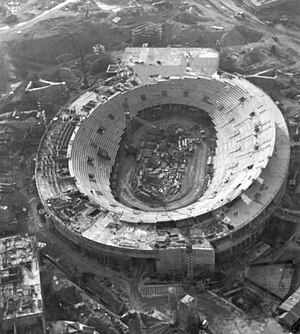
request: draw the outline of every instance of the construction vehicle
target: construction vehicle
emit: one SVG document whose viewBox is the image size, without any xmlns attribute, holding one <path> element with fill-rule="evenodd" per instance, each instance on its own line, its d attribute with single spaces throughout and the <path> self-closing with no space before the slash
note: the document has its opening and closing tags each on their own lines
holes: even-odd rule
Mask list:
<svg viewBox="0 0 300 334">
<path fill-rule="evenodd" d="M 190 241 L 190 239 L 186 247 L 186 254 L 187 272 L 187 277 L 188 279 L 192 279 L 194 275 L 193 266 L 193 258 L 192 249 L 192 245 Z"/>
<path fill-rule="evenodd" d="M 290 191 L 294 191 L 296 189 L 297 185 L 297 180 L 298 172 L 297 170 L 291 179 L 289 179 L 289 189 Z"/>
<path fill-rule="evenodd" d="M 199 325 L 201 329 L 207 329 L 209 325 L 209 324 L 208 320 L 199 316 L 198 317 Z"/>
<path fill-rule="evenodd" d="M 234 14 L 234 18 L 235 18 L 239 20 L 245 20 L 246 18 L 246 14 L 243 12 L 237 12 Z"/>
<path fill-rule="evenodd" d="M 286 15 L 282 16 L 280 19 L 279 17 L 279 22 L 282 24 L 286 24 L 288 21 L 288 19 Z"/>
</svg>

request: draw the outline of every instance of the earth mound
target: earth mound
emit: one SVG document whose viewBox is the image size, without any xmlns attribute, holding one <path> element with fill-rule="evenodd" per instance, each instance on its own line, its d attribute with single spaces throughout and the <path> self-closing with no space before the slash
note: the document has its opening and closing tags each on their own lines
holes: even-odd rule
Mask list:
<svg viewBox="0 0 300 334">
<path fill-rule="evenodd" d="M 242 45 L 250 43 L 255 43 L 259 41 L 263 36 L 263 34 L 252 29 L 250 29 L 244 26 L 236 26 L 222 36 L 220 40 L 220 44 L 223 46 L 227 46 Z"/>
</svg>

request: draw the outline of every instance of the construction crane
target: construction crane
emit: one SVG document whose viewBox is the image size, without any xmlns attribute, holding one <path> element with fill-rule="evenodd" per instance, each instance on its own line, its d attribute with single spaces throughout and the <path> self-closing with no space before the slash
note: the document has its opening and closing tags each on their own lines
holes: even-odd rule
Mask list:
<svg viewBox="0 0 300 334">
<path fill-rule="evenodd" d="M 186 255 L 187 273 L 187 277 L 188 279 L 192 279 L 194 275 L 193 256 L 192 243 L 191 245 L 190 239 L 188 243 L 186 246 Z"/>
<path fill-rule="evenodd" d="M 186 241 L 187 241 L 186 245 L 185 254 L 186 262 L 187 274 L 187 278 L 188 280 L 192 280 L 194 275 L 194 270 L 193 255 L 193 251 L 191 237 L 190 230 L 190 226 L 187 227 L 186 236 Z"/>
</svg>

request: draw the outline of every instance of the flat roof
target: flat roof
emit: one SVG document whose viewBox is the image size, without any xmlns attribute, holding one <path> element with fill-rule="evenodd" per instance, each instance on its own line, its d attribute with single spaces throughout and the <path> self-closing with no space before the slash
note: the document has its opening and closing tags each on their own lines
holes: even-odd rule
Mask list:
<svg viewBox="0 0 300 334">
<path fill-rule="evenodd" d="M 43 313 L 43 308 L 41 288 L 39 263 L 37 253 L 35 249 L 36 241 L 34 237 L 29 237 L 14 236 L 0 239 L 0 308 L 2 321 L 28 316 L 35 315 Z"/>
<path fill-rule="evenodd" d="M 219 53 L 213 49 L 203 48 L 170 48 L 172 47 L 162 48 L 133 47 L 131 48 L 126 48 L 122 60 L 122 64 L 126 66 L 131 66 L 142 83 L 153 82 L 159 77 L 163 78 L 178 75 L 178 76 L 191 75 L 201 75 L 210 76 L 217 72 L 219 65 Z"/>
<path fill-rule="evenodd" d="M 296 291 L 285 300 L 278 308 L 283 311 L 288 312 L 292 311 L 294 312 L 296 311 L 298 317 L 300 317 L 300 286 Z M 297 308 L 297 312 L 296 310 Z"/>
</svg>

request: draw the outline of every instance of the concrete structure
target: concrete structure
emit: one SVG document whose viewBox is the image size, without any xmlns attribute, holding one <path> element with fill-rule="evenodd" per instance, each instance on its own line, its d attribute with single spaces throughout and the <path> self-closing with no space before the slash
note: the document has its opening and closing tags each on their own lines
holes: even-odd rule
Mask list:
<svg viewBox="0 0 300 334">
<path fill-rule="evenodd" d="M 279 312 L 281 313 L 279 317 L 279 322 L 283 325 L 289 327 L 287 328 L 291 328 L 297 323 L 299 323 L 300 317 L 300 288 L 298 288 L 295 292 L 284 301 L 278 308 Z"/>
<path fill-rule="evenodd" d="M 147 22 L 137 27 L 132 30 L 132 41 L 133 45 L 141 45 L 144 43 L 148 43 L 151 45 L 150 46 L 157 43 L 162 40 L 163 30 L 163 25 L 160 23 L 157 23 Z"/>
<path fill-rule="evenodd" d="M 37 101 L 45 102 L 49 102 L 66 98 L 68 93 L 67 89 L 66 84 L 65 82 L 52 82 L 40 79 L 36 80 L 30 81 L 25 90 L 26 95 L 27 94 L 28 98 Z"/>
<path fill-rule="evenodd" d="M 170 318 L 165 314 L 155 309 L 148 312 L 144 312 L 132 310 L 129 311 L 122 316 L 122 321 L 128 324 L 129 332 L 131 334 L 170 334 L 174 333 L 183 334 L 187 334 L 187 332 L 181 329 L 174 327 L 174 324 Z"/>
<path fill-rule="evenodd" d="M 119 66 L 118 64 L 109 64 L 107 70 L 106 69 L 106 74 L 109 76 L 113 76 L 118 74 Z"/>
<path fill-rule="evenodd" d="M 0 126 L 4 126 L 18 130 L 26 131 L 27 130 L 32 130 L 36 128 L 44 126 L 45 120 L 45 111 L 31 110 L 29 111 L 16 111 L 5 113 L 0 115 Z"/>
<path fill-rule="evenodd" d="M 258 265 L 253 265 L 247 268 L 244 274 L 246 278 L 262 288 L 268 291 L 275 296 L 281 299 L 285 298 L 288 294 L 290 290 L 291 285 L 294 272 L 294 269 L 284 264 L 268 264 L 264 265 L 260 264 Z"/>
<path fill-rule="evenodd" d="M 178 306 L 177 315 L 178 313 L 177 319 L 179 328 L 185 329 L 188 325 L 189 319 L 191 316 L 195 316 L 197 312 L 197 303 L 196 299 L 189 295 L 187 295 L 181 299 L 179 304 Z"/>
<path fill-rule="evenodd" d="M 89 326 L 82 324 L 78 322 L 69 321 L 65 321 L 61 320 L 63 321 L 56 321 L 55 323 L 51 323 L 51 327 L 49 333 L 50 334 L 99 334 L 95 329 L 93 326 Z"/>
<path fill-rule="evenodd" d="M 13 333 L 18 334 L 37 333 L 35 334 L 45 333 L 45 328 L 43 310 L 43 301 L 41 287 L 38 256 L 35 237 L 28 237 L 14 236 L 0 239 L 0 324 L 1 334 L 6 334 Z"/>
<path fill-rule="evenodd" d="M 219 75 L 172 77 L 151 84 L 147 83 L 102 99 L 86 113 L 80 111 L 67 123 L 52 121 L 41 143 L 36 166 L 36 177 L 38 192 L 55 229 L 63 236 L 102 262 L 113 267 L 121 267 L 125 270 L 146 262 L 160 272 L 188 270 L 189 266 L 212 271 L 216 262 L 239 253 L 255 241 L 264 230 L 266 222 L 274 211 L 285 189 L 290 154 L 289 137 L 284 118 L 275 103 L 262 91 L 244 79 L 226 73 Z M 210 160 L 214 170 L 204 194 L 188 205 L 171 210 L 167 208 L 143 209 L 118 202 L 111 192 L 110 179 L 121 140 L 126 127 L 124 108 L 125 103 L 134 117 L 142 110 L 144 114 L 160 113 L 163 107 L 171 114 L 174 109 L 187 116 L 204 112 L 214 122 L 216 134 L 216 149 Z M 191 244 L 191 257 L 186 254 L 186 246 Z M 208 72 L 214 72 L 216 55 Z M 189 238 L 184 231 L 188 225 L 190 230 Z"/>
<path fill-rule="evenodd" d="M 219 53 L 211 49 L 193 48 L 154 48 L 143 47 L 139 48 L 126 48 L 125 52 L 122 59 L 122 63 L 126 66 L 130 66 L 139 79 L 142 84 L 151 82 L 154 83 L 161 79 L 168 78 L 171 76 L 192 76 L 196 77 L 199 75 L 210 76 L 217 72 L 219 64 Z"/>
<path fill-rule="evenodd" d="M 292 1 L 295 1 L 293 0 L 244 0 L 244 3 L 251 8 L 252 8 L 257 11 L 259 11 L 273 7 L 278 5 L 282 5 Z"/>
</svg>

